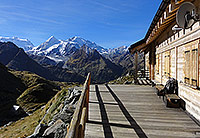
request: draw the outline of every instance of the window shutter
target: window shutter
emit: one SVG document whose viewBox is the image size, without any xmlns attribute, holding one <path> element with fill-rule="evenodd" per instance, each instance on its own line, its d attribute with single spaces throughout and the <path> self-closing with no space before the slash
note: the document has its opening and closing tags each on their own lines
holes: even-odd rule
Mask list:
<svg viewBox="0 0 200 138">
<path fill-rule="evenodd" d="M 167 51 L 165 54 L 165 67 L 164 65 L 165 69 L 165 75 L 168 77 L 170 77 L 170 51 Z"/>
<path fill-rule="evenodd" d="M 197 57 L 198 59 L 197 49 L 193 49 L 192 52 L 192 67 L 191 65 L 192 69 L 191 72 L 192 70 L 191 74 L 192 78 L 191 76 L 192 80 L 192 84 L 193 86 L 197 86 Z"/>
<path fill-rule="evenodd" d="M 190 82 L 190 51 L 185 51 L 185 76 L 184 80 L 185 78 L 185 83 L 189 84 Z"/>
<path fill-rule="evenodd" d="M 156 55 L 156 74 L 159 74 L 159 55 Z"/>
</svg>

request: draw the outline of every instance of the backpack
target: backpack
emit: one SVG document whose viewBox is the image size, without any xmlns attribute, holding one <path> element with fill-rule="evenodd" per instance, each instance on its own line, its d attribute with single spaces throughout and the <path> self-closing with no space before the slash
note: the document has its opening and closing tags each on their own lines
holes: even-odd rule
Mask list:
<svg viewBox="0 0 200 138">
<path fill-rule="evenodd" d="M 178 96 L 178 81 L 173 78 L 170 78 L 166 83 L 166 84 L 164 88 L 164 93 L 167 94 L 177 94 Z"/>
</svg>

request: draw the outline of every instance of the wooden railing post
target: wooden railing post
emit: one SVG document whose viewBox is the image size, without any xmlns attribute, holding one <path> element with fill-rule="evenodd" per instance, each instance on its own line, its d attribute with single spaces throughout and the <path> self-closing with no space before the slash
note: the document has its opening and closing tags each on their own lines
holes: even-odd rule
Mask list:
<svg viewBox="0 0 200 138">
<path fill-rule="evenodd" d="M 88 121 L 89 115 L 89 94 L 90 90 L 91 76 L 89 72 L 88 77 L 88 82 L 86 96 L 86 111 L 87 109 L 86 114 L 86 121 Z"/>
<path fill-rule="evenodd" d="M 82 111 L 82 114 L 79 127 L 79 131 L 78 138 L 84 138 L 85 131 L 86 117 L 86 107 L 84 107 Z"/>
</svg>

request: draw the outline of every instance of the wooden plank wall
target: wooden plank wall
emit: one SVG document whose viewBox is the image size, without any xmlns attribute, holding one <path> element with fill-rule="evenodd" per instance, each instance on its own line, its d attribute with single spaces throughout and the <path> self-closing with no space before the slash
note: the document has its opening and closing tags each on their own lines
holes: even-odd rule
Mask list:
<svg viewBox="0 0 200 138">
<path fill-rule="evenodd" d="M 162 53 L 156 54 L 159 55 L 159 74 L 157 74 L 156 72 L 155 77 L 157 81 L 165 83 L 168 79 L 167 75 L 165 74 L 166 66 L 166 65 L 167 64 L 167 68 L 169 66 L 170 72 L 170 77 L 176 78 L 178 80 L 182 82 L 184 82 L 184 78 L 186 73 L 185 72 L 185 51 L 190 50 L 197 49 L 198 47 L 199 40 L 197 40 L 190 43 L 186 44 L 182 46 L 177 47 L 177 54 L 175 48 L 172 48 L 172 49 Z M 165 60 L 166 57 L 165 57 L 169 52 L 170 54 L 170 61 L 168 64 Z M 177 59 L 177 63 L 176 61 Z M 192 60 L 192 57 L 191 58 Z M 200 76 L 199 77 L 200 79 Z"/>
<path fill-rule="evenodd" d="M 176 78 L 176 61 L 175 52 L 175 48 L 173 48 L 170 52 L 170 60 L 171 58 L 170 63 L 170 76 L 174 78 Z"/>
<path fill-rule="evenodd" d="M 177 54 L 178 52 L 177 56 L 178 60 L 177 58 L 177 78 L 179 81 L 180 83 L 180 81 L 183 82 L 184 82 L 184 70 L 183 69 L 185 65 L 184 62 L 185 64 L 184 59 L 184 53 L 183 55 L 184 51 L 184 47 L 178 47 L 177 50 L 178 51 Z"/>
</svg>

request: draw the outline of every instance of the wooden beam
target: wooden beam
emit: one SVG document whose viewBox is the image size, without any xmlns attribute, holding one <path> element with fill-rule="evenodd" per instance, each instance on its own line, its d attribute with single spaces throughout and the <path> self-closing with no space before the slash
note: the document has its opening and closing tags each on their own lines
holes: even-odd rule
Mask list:
<svg viewBox="0 0 200 138">
<path fill-rule="evenodd" d="M 176 13 L 179 8 L 180 7 L 178 7 L 174 9 L 170 12 L 171 14 Z"/>
<path fill-rule="evenodd" d="M 199 77 L 200 72 L 199 74 L 200 64 L 200 58 L 199 60 L 200 54 L 200 41 L 199 39 L 198 48 L 198 53 L 197 64 L 198 62 L 197 69 L 197 85 L 198 89 L 200 85 L 199 84 L 199 80 L 200 82 Z"/>
<path fill-rule="evenodd" d="M 138 51 L 136 51 L 135 54 L 135 69 L 134 82 L 136 84 L 138 84 L 137 77 L 138 79 Z"/>
<path fill-rule="evenodd" d="M 169 21 L 169 20 L 175 16 L 176 16 L 176 13 L 174 13 L 172 14 L 166 18 L 164 22 L 162 23 L 165 24 L 165 22 Z"/>
<path fill-rule="evenodd" d="M 151 80 L 152 73 L 151 71 L 152 67 L 151 69 L 151 64 L 149 64 L 149 79 Z M 149 57 L 150 57 L 150 56 L 149 55 Z M 149 59 L 150 61 L 150 58 Z"/>
<path fill-rule="evenodd" d="M 140 51 L 142 49 L 146 47 L 146 43 L 144 43 L 132 49 L 131 50 L 131 54 L 132 54 L 136 51 Z"/>
</svg>

